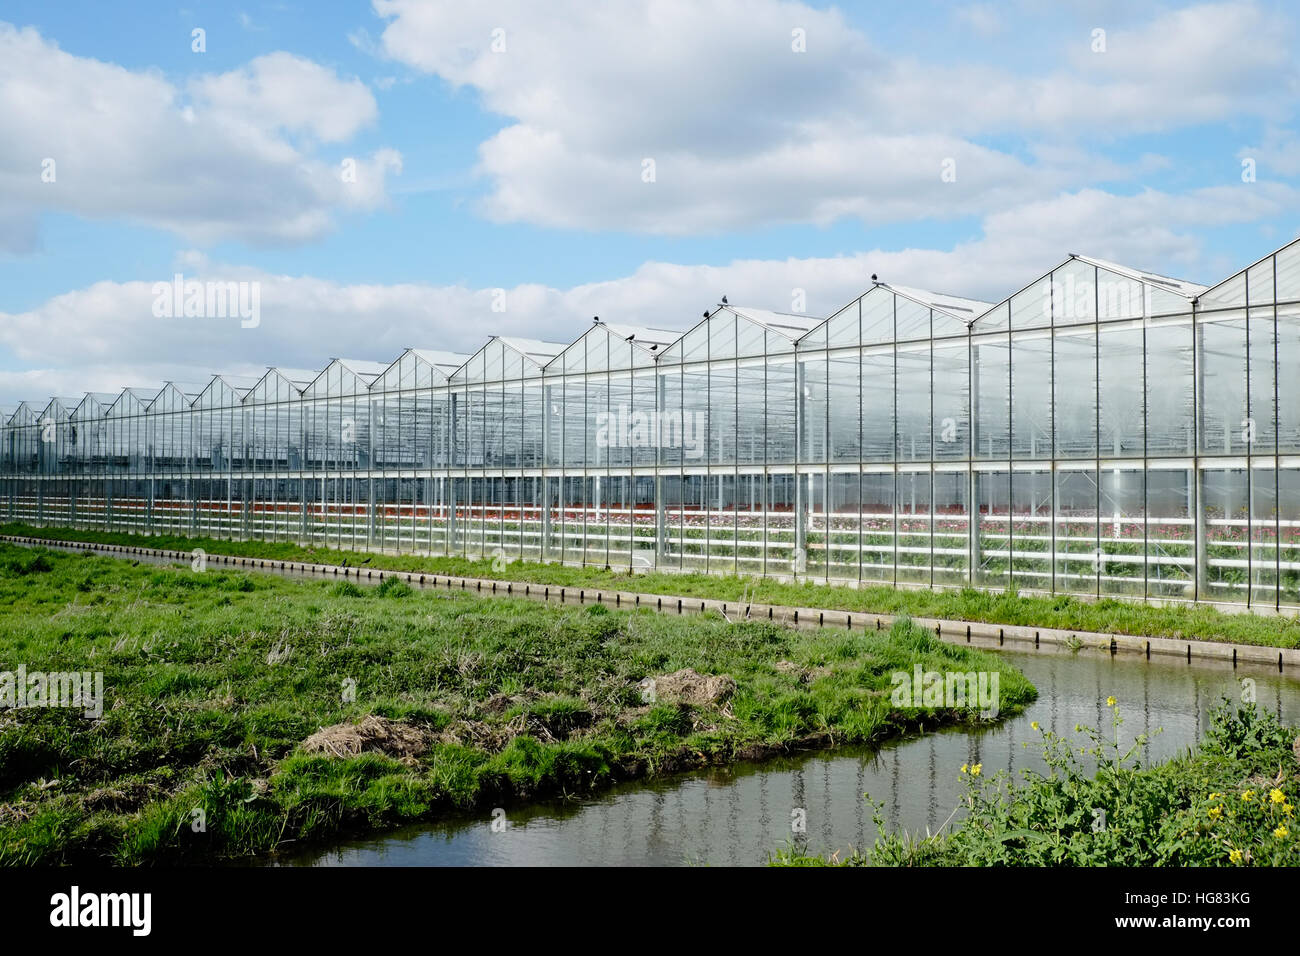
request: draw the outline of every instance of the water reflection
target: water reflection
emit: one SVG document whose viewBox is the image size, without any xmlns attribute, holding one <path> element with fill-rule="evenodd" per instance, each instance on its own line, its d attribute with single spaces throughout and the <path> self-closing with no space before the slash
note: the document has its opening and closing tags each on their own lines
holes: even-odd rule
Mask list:
<svg viewBox="0 0 1300 956">
<path fill-rule="evenodd" d="M 1287 722 L 1300 723 L 1300 684 L 1264 667 L 1154 659 L 1150 662 L 1091 651 L 1003 651 L 1039 688 L 1040 698 L 1024 715 L 979 732 L 941 732 L 893 743 L 878 750 L 838 750 L 743 767 L 686 774 L 646 784 L 625 785 L 583 802 L 558 802 L 510 809 L 508 830 L 492 833 L 488 813 L 415 827 L 282 860 L 294 865 L 602 865 L 763 864 L 774 849 L 791 844 L 820 854 L 870 846 L 875 831 L 863 793 L 882 803 L 886 821 L 915 831 L 934 830 L 948 820 L 963 790 L 958 768 L 964 763 L 982 763 L 986 774 L 1042 767 L 1038 735 L 1030 723 L 1073 736 L 1076 723 L 1110 728 L 1106 696 L 1116 696 L 1123 710 L 1122 745 L 1140 733 L 1154 734 L 1147 758 L 1157 762 L 1184 751 L 1198 740 L 1208 725 L 1208 711 L 1224 696 L 1240 699 L 1243 678 L 1252 678 L 1259 703 Z M 806 832 L 792 833 L 792 811 L 806 810 Z"/>
</svg>

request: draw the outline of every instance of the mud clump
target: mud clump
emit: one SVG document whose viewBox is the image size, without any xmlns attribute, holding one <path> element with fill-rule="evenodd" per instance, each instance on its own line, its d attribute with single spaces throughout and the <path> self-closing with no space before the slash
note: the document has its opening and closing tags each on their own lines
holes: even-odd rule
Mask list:
<svg viewBox="0 0 1300 956">
<path fill-rule="evenodd" d="M 96 788 L 82 798 L 82 807 L 88 811 L 134 812 L 151 799 L 156 798 L 158 789 L 139 782 L 134 782 L 117 786 L 109 786 Z"/>
<path fill-rule="evenodd" d="M 675 673 L 643 679 L 638 685 L 643 701 L 652 702 L 682 703 L 694 706 L 709 706 L 721 704 L 729 698 L 736 689 L 736 682 L 728 675 L 703 676 L 691 668 L 684 668 Z"/>
<path fill-rule="evenodd" d="M 503 693 L 497 693 L 488 697 L 481 705 L 483 710 L 489 714 L 498 715 L 502 714 L 515 704 L 515 698 Z"/>
<path fill-rule="evenodd" d="M 494 693 L 478 704 L 479 708 L 486 714 L 498 716 L 517 706 L 525 706 L 541 696 L 532 690 L 525 690 L 518 694 L 511 695 L 503 693 Z"/>
<path fill-rule="evenodd" d="M 803 684 L 808 684 L 817 676 L 822 676 L 813 670 L 808 669 L 790 661 L 783 660 L 777 662 L 773 667 L 778 673 L 792 678 Z"/>
<path fill-rule="evenodd" d="M 342 757 L 356 756 L 364 752 L 375 752 L 399 759 L 405 763 L 415 763 L 415 758 L 428 750 L 433 738 L 428 733 L 414 726 L 373 714 L 367 716 L 359 724 L 343 723 L 322 728 L 302 742 L 301 748 L 304 753 L 317 753 Z"/>
<path fill-rule="evenodd" d="M 526 720 L 523 715 L 519 715 L 505 723 L 492 723 L 476 720 L 458 720 L 451 723 L 436 736 L 436 742 L 444 744 L 454 744 L 483 750 L 492 753 L 501 752 L 515 737 L 524 733 L 526 729 Z"/>
</svg>

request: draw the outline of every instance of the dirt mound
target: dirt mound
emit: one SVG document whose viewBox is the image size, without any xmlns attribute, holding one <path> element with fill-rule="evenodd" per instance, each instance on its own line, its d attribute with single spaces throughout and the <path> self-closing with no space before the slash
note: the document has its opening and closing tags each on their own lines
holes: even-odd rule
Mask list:
<svg viewBox="0 0 1300 956">
<path fill-rule="evenodd" d="M 321 753 L 334 756 L 354 756 L 364 752 L 377 752 L 411 762 L 430 747 L 431 738 L 425 731 L 410 725 L 372 714 L 364 718 L 359 724 L 343 723 L 320 729 L 300 744 L 305 753 Z"/>
<path fill-rule="evenodd" d="M 720 704 L 732 695 L 736 687 L 734 679 L 727 675 L 703 676 L 691 668 L 684 668 L 674 673 L 645 679 L 639 683 L 643 700 L 648 701 L 686 704 L 700 706 Z"/>
<path fill-rule="evenodd" d="M 514 705 L 515 699 L 509 695 L 502 693 L 497 693 L 488 697 L 481 705 L 484 711 L 491 714 L 498 715 L 502 714 L 512 706 Z"/>
<path fill-rule="evenodd" d="M 82 806 L 89 811 L 133 812 L 138 809 L 146 802 L 157 797 L 157 788 L 153 788 L 142 782 L 132 782 L 117 786 L 96 788 L 82 798 Z"/>
<path fill-rule="evenodd" d="M 806 670 L 793 662 L 785 660 L 782 660 L 775 663 L 774 667 L 779 673 L 795 675 L 802 680 L 806 674 Z"/>
<path fill-rule="evenodd" d="M 493 753 L 501 751 L 517 736 L 526 730 L 526 721 L 522 714 L 508 722 L 495 724 L 477 720 L 458 720 L 451 723 L 436 736 L 437 742 L 445 744 L 452 743 L 484 750 Z"/>
<path fill-rule="evenodd" d="M 479 705 L 484 712 L 494 715 L 501 715 L 515 706 L 526 705 L 541 696 L 534 691 L 525 690 L 520 693 L 512 695 L 501 693 L 494 693 L 483 701 Z"/>
</svg>

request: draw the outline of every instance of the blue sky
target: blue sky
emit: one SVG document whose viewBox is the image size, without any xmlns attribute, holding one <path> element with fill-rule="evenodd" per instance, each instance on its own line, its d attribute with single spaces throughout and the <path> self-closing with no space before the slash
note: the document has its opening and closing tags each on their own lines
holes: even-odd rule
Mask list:
<svg viewBox="0 0 1300 956">
<path fill-rule="evenodd" d="M 872 271 L 891 281 L 997 301 L 1077 251 L 1211 284 L 1295 236 L 1300 143 L 1294 132 L 1296 20 L 1285 4 L 1247 2 L 1177 5 L 1006 3 L 810 4 L 757 0 L 422 2 L 52 4 L 9 0 L 0 14 L 0 226 L 0 402 L 257 370 L 271 364 L 319 368 L 332 355 L 387 360 L 407 346 L 469 351 L 493 332 L 568 340 L 594 315 L 680 329 L 724 293 L 732 301 L 785 310 L 803 289 L 811 312 L 824 315 L 866 288 Z M 162 320 L 151 312 L 152 286 L 179 271 L 196 280 L 259 282 L 263 317 L 255 329 L 219 319 Z M 358 163 L 359 182 L 340 179 L 346 160 Z M 1243 159 L 1255 161 L 1254 181 L 1242 181 Z M 55 161 L 55 181 L 41 181 L 44 161 Z M 193 29 L 204 30 L 205 50 L 192 50 Z"/>
</svg>

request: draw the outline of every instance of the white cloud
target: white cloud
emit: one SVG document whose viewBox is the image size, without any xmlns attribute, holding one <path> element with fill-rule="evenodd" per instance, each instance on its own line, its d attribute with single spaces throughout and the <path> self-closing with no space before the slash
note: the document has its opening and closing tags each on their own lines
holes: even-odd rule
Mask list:
<svg viewBox="0 0 1300 956">
<path fill-rule="evenodd" d="M 1263 138 L 1258 145 L 1244 147 L 1237 153 L 1240 160 L 1252 159 L 1256 162 L 1254 172 L 1257 179 L 1266 180 L 1278 177 L 1291 177 L 1300 175 L 1300 138 L 1294 131 L 1271 127 L 1266 129 Z"/>
<path fill-rule="evenodd" d="M 1100 159 L 1095 146 L 1127 136 L 1242 115 L 1277 117 L 1291 108 L 1290 97 L 1261 96 L 1264 89 L 1294 91 L 1297 73 L 1288 47 L 1289 26 L 1249 2 L 1208 4 L 1110 30 L 1106 54 L 1091 54 L 1086 30 L 1039 76 L 982 64 L 909 60 L 874 44 L 838 13 L 784 0 L 652 0 L 609 6 L 576 0 L 540 5 L 524 0 L 485 4 L 430 4 L 409 0 L 374 0 L 375 11 L 388 21 L 379 43 L 388 57 L 477 92 L 486 108 L 514 121 L 481 145 L 479 170 L 492 184 L 482 208 L 493 219 L 564 227 L 683 234 L 782 222 L 822 223 L 847 215 L 874 224 L 920 217 L 952 218 L 990 211 L 1152 167 Z M 964 22 L 991 35 L 996 25 L 989 8 L 974 5 L 959 13 Z M 958 160 L 957 184 L 942 183 L 938 164 L 948 156 Z M 1027 141 L 1023 150 L 988 145 L 991 137 L 1008 135 Z M 641 179 L 645 159 L 655 160 L 655 183 Z M 806 41 L 806 52 L 795 52 L 797 30 Z"/>
<path fill-rule="evenodd" d="M 103 282 L 53 298 L 28 312 L 0 315 L 0 346 L 30 370 L 0 372 L 0 402 L 174 381 L 201 384 L 215 371 L 257 375 L 269 364 L 319 369 L 331 355 L 391 361 L 407 346 L 475 351 L 492 333 L 568 341 L 582 332 L 594 314 L 610 321 L 686 329 L 724 293 L 735 303 L 789 311 L 795 289 L 805 290 L 810 314 L 827 315 L 866 289 L 872 272 L 887 281 L 996 302 L 1029 283 L 1073 252 L 1090 254 L 1210 284 L 1269 250 L 1256 248 L 1225 268 L 1208 258 L 1194 232 L 1202 227 L 1250 222 L 1300 209 L 1300 193 L 1284 185 L 1259 184 L 1203 189 L 1182 196 L 1147 190 L 1127 197 L 1090 189 L 1028 204 L 986 217 L 982 236 L 946 249 L 873 250 L 835 257 L 735 260 L 718 266 L 647 262 L 628 275 L 562 289 L 533 284 L 506 288 L 506 312 L 493 312 L 494 290 L 455 284 L 346 285 L 320 278 L 270 275 L 254 268 L 214 265 L 201 252 L 181 251 L 174 266 L 189 278 L 260 282 L 261 320 L 257 328 L 242 328 L 238 319 L 158 319 L 152 314 L 153 281 L 170 281 L 171 275 L 133 282 Z"/>
<path fill-rule="evenodd" d="M 234 127 L 250 126 L 271 134 L 281 131 L 308 133 L 323 142 L 335 143 L 348 140 L 361 128 L 374 122 L 378 112 L 374 98 L 364 84 L 356 79 L 342 80 L 332 71 L 307 59 L 283 51 L 255 58 L 243 68 L 218 75 L 208 75 L 197 78 L 188 86 L 191 96 L 204 112 L 209 112 Z"/>
<path fill-rule="evenodd" d="M 316 63 L 285 53 L 270 54 L 226 74 L 201 76 L 180 88 L 154 70 L 138 71 L 66 53 L 32 29 L 0 25 L 0 250 L 26 252 L 36 245 L 36 223 L 44 211 L 60 211 L 97 219 L 121 219 L 169 230 L 197 243 L 209 243 L 232 238 L 262 243 L 296 242 L 328 232 L 336 208 L 370 209 L 384 201 L 386 176 L 400 169 L 400 157 L 390 149 L 357 159 L 357 183 L 344 183 L 338 164 L 321 159 L 314 144 L 344 142 L 375 119 L 377 110 L 371 92 L 357 79 L 344 79 Z M 53 161 L 53 182 L 41 179 L 48 160 Z"/>
</svg>

